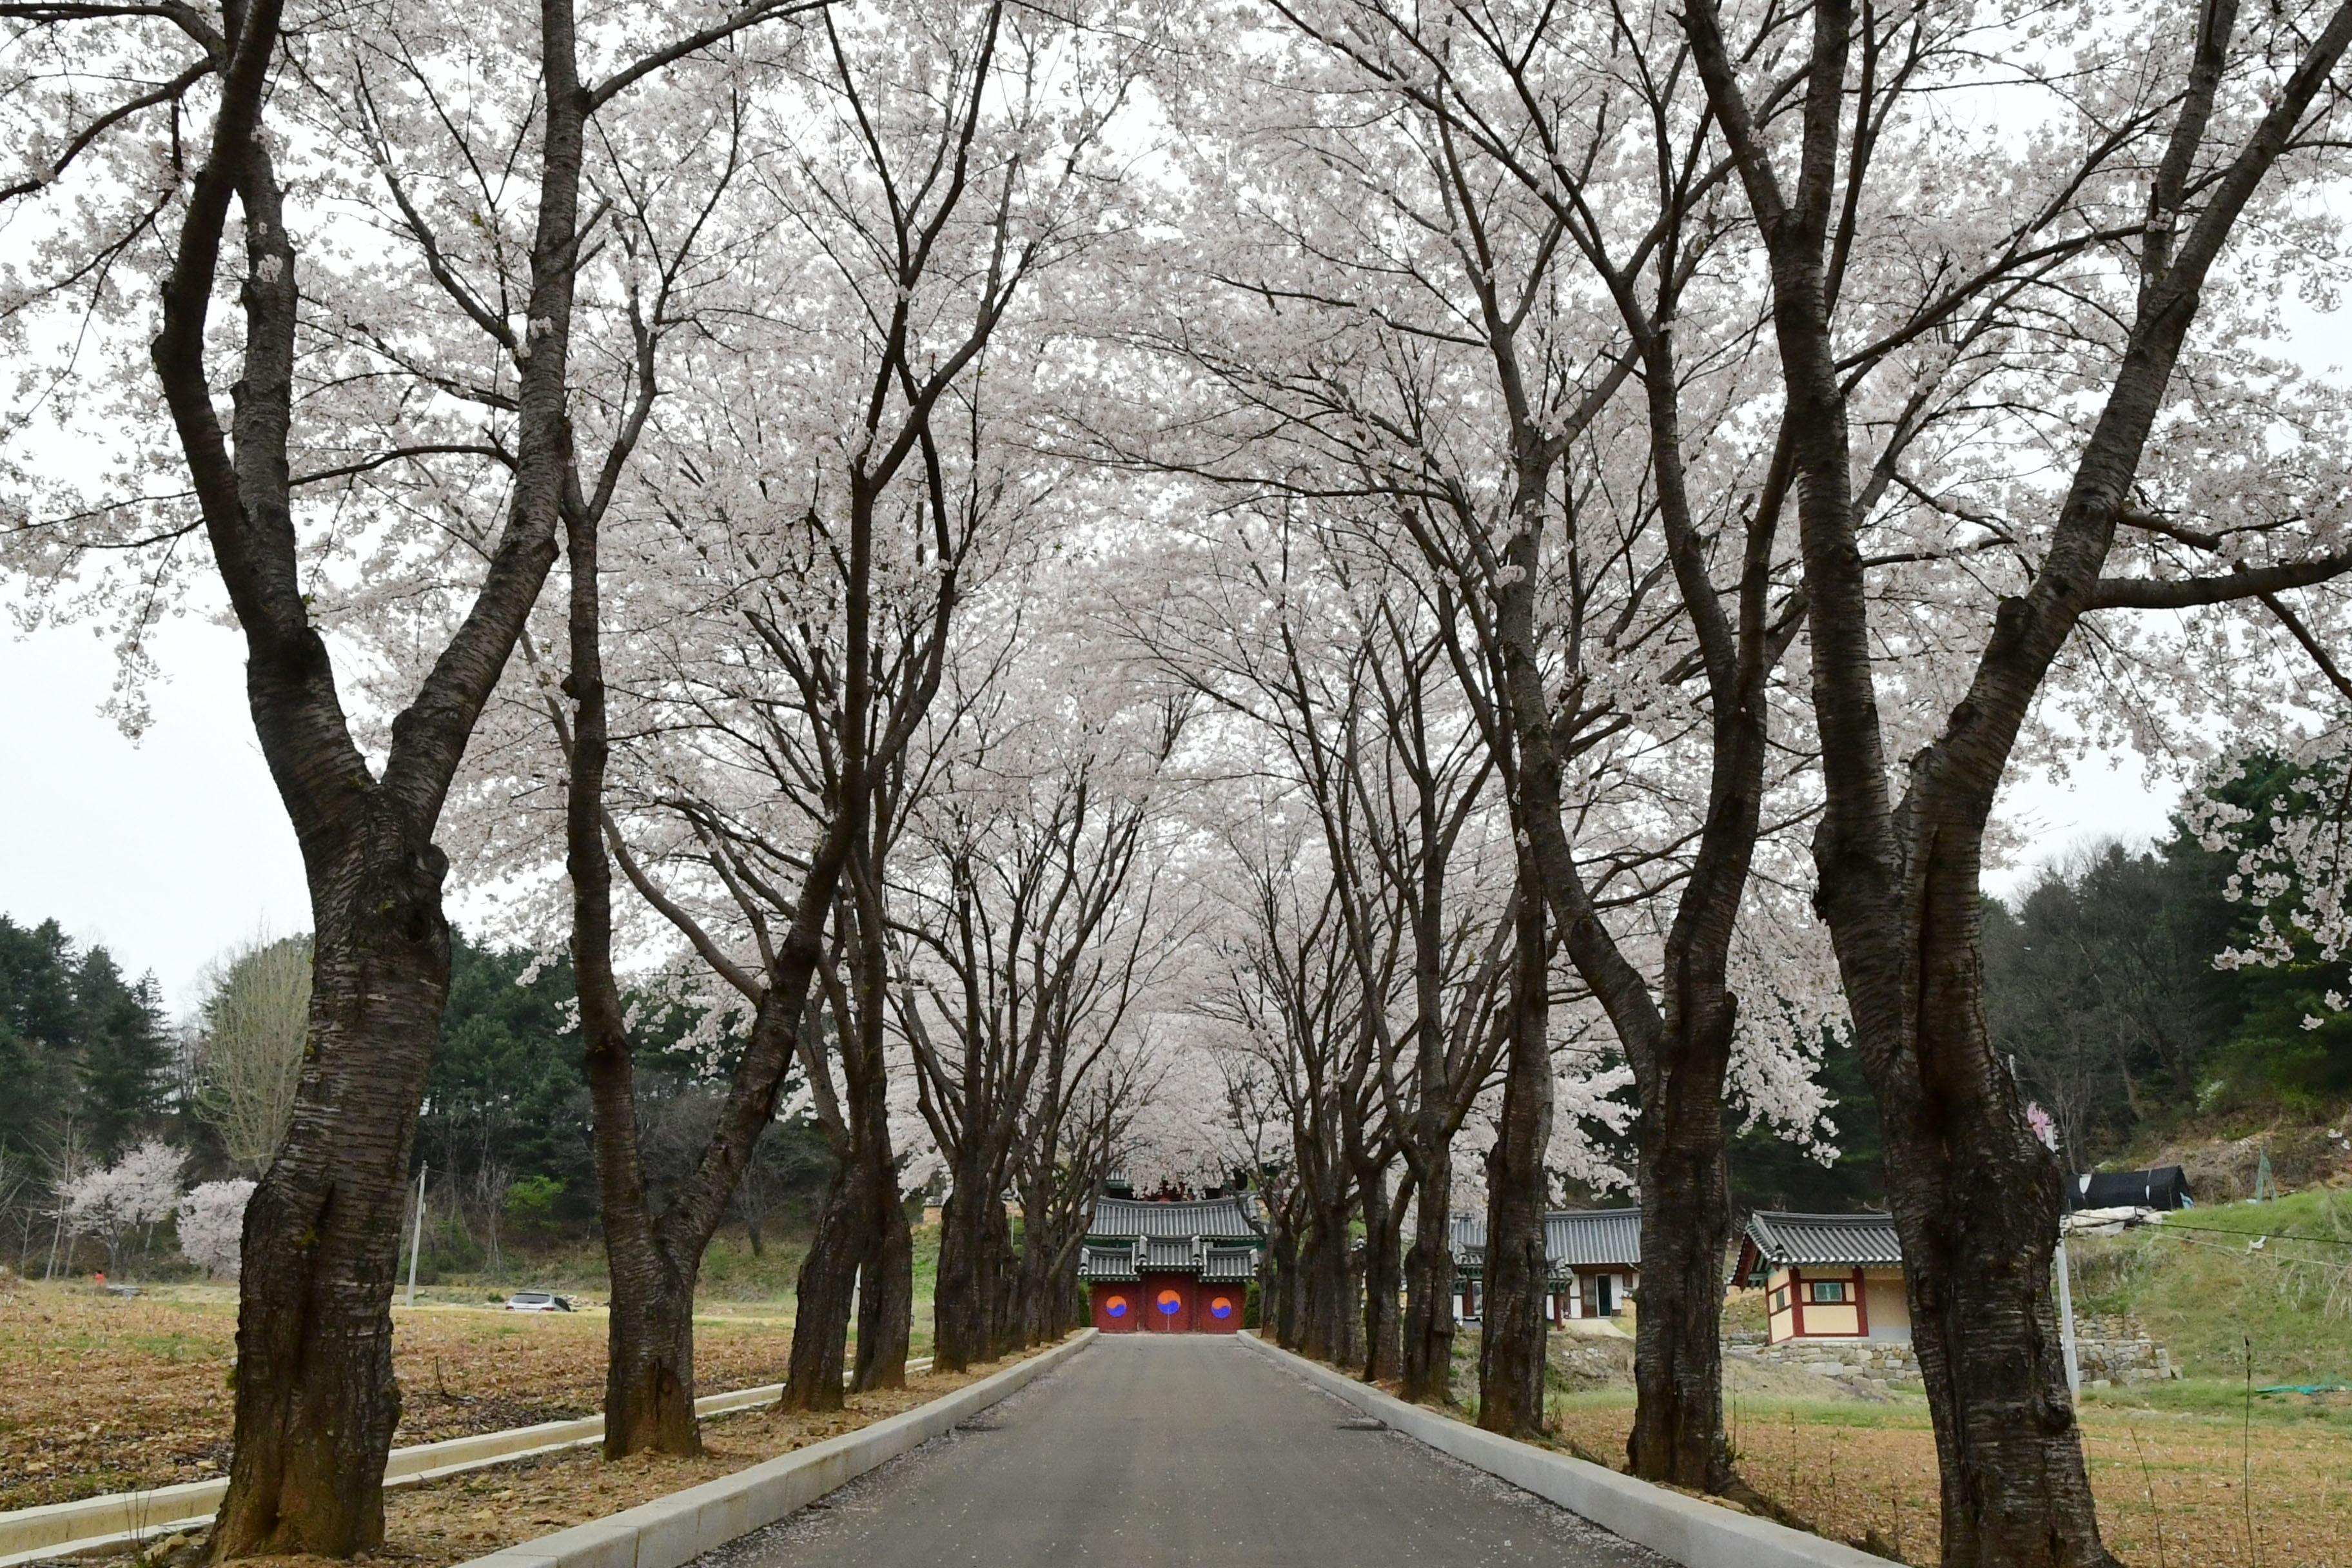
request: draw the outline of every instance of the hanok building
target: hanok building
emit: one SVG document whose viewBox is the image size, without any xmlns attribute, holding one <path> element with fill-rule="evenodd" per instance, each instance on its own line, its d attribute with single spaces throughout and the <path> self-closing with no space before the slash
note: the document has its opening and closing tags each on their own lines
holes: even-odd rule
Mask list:
<svg viewBox="0 0 2352 1568">
<path fill-rule="evenodd" d="M 1088 1291 L 1092 1323 L 1102 1331 L 1236 1332 L 1242 1328 L 1248 1287 L 1255 1279 L 1265 1239 L 1246 1194 L 1189 1201 L 1153 1201 L 1108 1196 L 1098 1197 L 1081 1252 L 1079 1274 Z"/>
<path fill-rule="evenodd" d="M 1907 1342 L 1911 1337 L 1899 1239 L 1891 1215 L 1876 1213 L 1820 1215 L 1759 1211 L 1750 1215 L 1734 1273 L 1735 1281 L 1760 1286 L 1767 1291 L 1768 1342 L 1859 1340 Z"/>
<path fill-rule="evenodd" d="M 1598 1211 L 1559 1211 L 1545 1215 L 1548 1288 L 1546 1311 L 1556 1327 L 1578 1319 L 1619 1317 L 1638 1283 L 1640 1268 L 1640 1210 L 1627 1208 Z M 1483 1312 L 1486 1224 L 1484 1215 L 1452 1215 L 1452 1242 L 1456 1275 L 1456 1314 L 1459 1321 L 1478 1321 Z"/>
</svg>

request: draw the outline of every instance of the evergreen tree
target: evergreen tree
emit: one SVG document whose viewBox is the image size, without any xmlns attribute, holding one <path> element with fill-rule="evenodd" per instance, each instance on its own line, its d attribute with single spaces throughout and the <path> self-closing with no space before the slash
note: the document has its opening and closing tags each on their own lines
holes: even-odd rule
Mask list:
<svg viewBox="0 0 2352 1568">
<path fill-rule="evenodd" d="M 95 1147 L 110 1155 L 123 1148 L 142 1127 L 164 1110 L 172 1049 L 157 984 L 152 973 L 129 984 L 107 950 L 94 947 L 82 955 L 72 980 L 79 1045 L 75 1068 L 81 1093 L 81 1110 Z"/>
<path fill-rule="evenodd" d="M 0 1102 L 0 1147 L 19 1155 L 47 1160 L 67 1124 L 75 1124 L 89 1153 L 110 1159 L 164 1109 L 171 1050 L 153 977 L 129 984 L 112 956 L 101 946 L 79 951 L 53 919 L 27 928 L 0 915 L 0 1081 L 8 1087 Z"/>
</svg>

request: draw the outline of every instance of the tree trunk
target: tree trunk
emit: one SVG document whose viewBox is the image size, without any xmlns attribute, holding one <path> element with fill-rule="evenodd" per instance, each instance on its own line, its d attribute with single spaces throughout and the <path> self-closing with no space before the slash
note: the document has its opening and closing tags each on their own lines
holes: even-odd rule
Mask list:
<svg viewBox="0 0 2352 1568">
<path fill-rule="evenodd" d="M 1010 1217 L 1005 1215 L 993 1234 L 992 1246 L 996 1256 L 995 1271 L 994 1311 L 991 1326 L 991 1359 L 1001 1359 L 1021 1346 L 1019 1255 L 1013 1242 Z M 999 1212 L 1003 1215 L 1003 1205 L 1000 1202 Z"/>
<path fill-rule="evenodd" d="M 633 1272 L 614 1275 L 610 1321 L 603 1454 L 610 1460 L 645 1450 L 688 1457 L 701 1454 L 695 1407 L 693 1311 L 696 1279 L 665 1266 L 650 1279 Z"/>
<path fill-rule="evenodd" d="M 988 1358 L 994 1280 L 991 1271 L 986 1221 L 991 1197 L 984 1191 L 978 1160 L 959 1161 L 953 1187 L 943 1208 L 935 1294 L 935 1366 L 942 1372 L 961 1372 Z"/>
<path fill-rule="evenodd" d="M 1300 1248 L 1296 1227 L 1290 1217 L 1290 1206 L 1286 1202 L 1270 1215 L 1271 1232 L 1268 1250 L 1272 1269 L 1266 1289 L 1262 1292 L 1261 1322 L 1270 1322 L 1277 1346 L 1296 1352 L 1302 1351 L 1301 1293 L 1299 1289 Z"/>
<path fill-rule="evenodd" d="M 1402 1394 L 1408 1401 L 1452 1403 L 1451 1365 L 1455 1327 L 1454 1306 L 1454 1268 L 1450 1235 L 1451 1152 L 1442 1137 L 1423 1149 L 1417 1170 L 1414 1239 L 1406 1256 Z"/>
<path fill-rule="evenodd" d="M 1060 1337 L 1062 1314 L 1059 1299 L 1064 1293 L 1063 1269 L 1057 1265 L 1069 1238 L 1066 1226 L 1055 1224 L 1051 1173 L 1041 1173 L 1022 1181 L 1024 1222 L 1017 1273 L 1015 1328 L 1024 1348 Z"/>
<path fill-rule="evenodd" d="M 871 1237 L 862 1268 L 857 1317 L 857 1343 L 854 1386 L 858 1391 L 904 1387 L 910 1341 L 913 1289 L 911 1237 L 894 1167 L 875 1170 L 870 1156 L 866 1183 L 870 1194 Z"/>
<path fill-rule="evenodd" d="M 1732 1038 L 1734 1010 L 1727 993 L 1701 1015 L 1669 1017 L 1664 1066 L 1653 1094 L 1645 1092 L 1639 1124 L 1638 1169 L 1642 1197 L 1642 1268 L 1635 1332 L 1636 1418 L 1628 1441 L 1629 1468 L 1636 1477 L 1698 1490 L 1719 1491 L 1733 1479 L 1722 1418 L 1721 1318 L 1730 1223 L 1725 1138 L 1723 1089 Z"/>
<path fill-rule="evenodd" d="M 438 850 L 383 825 L 333 868 L 313 869 L 314 973 L 310 1043 L 292 1124 L 245 1213 L 235 1395 L 236 1445 L 211 1549 L 216 1559 L 266 1552 L 346 1556 L 381 1545 L 383 1538 L 382 1477 L 401 1407 L 392 1364 L 392 1302 L 415 1125 L 446 995 L 451 949 L 439 900 L 445 861 Z"/>
<path fill-rule="evenodd" d="M 1300 1330 L 1300 1353 L 1333 1364 L 1345 1364 L 1349 1359 L 1351 1305 L 1349 1209 L 1343 1198 L 1335 1205 L 1318 1205 L 1310 1212 L 1309 1227 L 1300 1259 L 1303 1290 Z"/>
<path fill-rule="evenodd" d="M 1486 1291 L 1479 1343 L 1479 1426 L 1515 1438 L 1535 1436 L 1543 1429 L 1548 1317 L 1544 1310 L 1549 1277 L 1544 1216 L 1548 1187 L 1544 1160 L 1551 1136 L 1554 1100 L 1549 1035 L 1549 940 L 1544 906 L 1530 866 L 1522 861 L 1520 895 L 1516 901 L 1513 990 L 1503 1107 L 1497 1134 L 1487 1162 L 1488 1208 L 1484 1277 Z"/>
<path fill-rule="evenodd" d="M 1402 1339 L 1401 1303 L 1403 1287 L 1402 1263 L 1402 1215 L 1391 1204 L 1384 1173 L 1377 1169 L 1360 1184 L 1360 1207 L 1365 1228 L 1363 1260 L 1364 1293 L 1363 1329 L 1364 1337 L 1363 1380 L 1377 1383 L 1397 1379 L 1402 1373 Z"/>
<path fill-rule="evenodd" d="M 1914 1347 L 1928 1397 L 1942 1464 L 1943 1561 L 1957 1564 L 2113 1564 L 2099 1536 L 2056 1320 L 2053 1264 L 2063 1190 L 2059 1163 L 2032 1133 L 2017 1088 L 1988 1037 L 1981 1005 L 1981 906 L 1976 858 L 1982 819 L 1937 823 L 1932 795 L 1912 831 L 1913 864 L 1923 868 L 1915 912 L 1895 923 L 1916 966 L 1918 1005 L 1909 1016 L 1892 1016 L 1879 1004 L 1885 992 L 1853 987 L 1855 1037 L 1882 1109 L 1887 1187 L 1903 1248 Z"/>
<path fill-rule="evenodd" d="M 872 1212 L 866 1199 L 866 1175 L 853 1149 L 844 1153 L 828 1190 L 797 1281 L 795 1315 L 786 1387 L 781 1402 L 786 1409 L 825 1411 L 842 1408 L 852 1300 L 862 1260 L 872 1248 L 866 1232 Z"/>
</svg>

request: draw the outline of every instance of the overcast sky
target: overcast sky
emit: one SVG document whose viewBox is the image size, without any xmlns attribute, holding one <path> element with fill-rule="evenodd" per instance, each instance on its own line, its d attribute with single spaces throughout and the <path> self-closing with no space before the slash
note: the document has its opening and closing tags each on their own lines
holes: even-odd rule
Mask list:
<svg viewBox="0 0 2352 1568">
<path fill-rule="evenodd" d="M 0 639 L 0 733 L 11 738 L 11 760 L 0 768 L 0 910 L 21 924 L 55 918 L 77 942 L 103 943 L 130 972 L 153 971 L 174 1014 L 190 1005 L 201 971 L 220 951 L 256 938 L 308 930 L 307 898 L 293 836 L 259 752 L 243 699 L 241 640 L 229 631 L 191 616 L 164 627 L 158 650 L 168 677 L 152 691 L 153 725 L 134 743 L 101 711 L 115 674 L 110 647 L 83 626 Z M 2174 792 L 2149 793 L 2134 760 L 2081 768 L 2065 786 L 2032 778 L 2013 780 L 2003 806 L 2034 844 L 2028 865 L 2094 837 L 2147 838 L 2164 831 Z M 1993 891 L 2006 891 L 2024 867 L 1993 879 Z"/>
</svg>

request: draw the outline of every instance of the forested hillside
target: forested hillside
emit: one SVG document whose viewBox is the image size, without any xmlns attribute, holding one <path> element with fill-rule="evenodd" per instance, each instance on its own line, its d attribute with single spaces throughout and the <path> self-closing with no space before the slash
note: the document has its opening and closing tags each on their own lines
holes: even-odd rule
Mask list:
<svg viewBox="0 0 2352 1568">
<path fill-rule="evenodd" d="M 2283 821 L 2326 812 L 2342 781 L 2275 759 L 2254 759 L 2209 800 L 2188 803 L 2218 821 L 2219 848 L 2206 847 L 2180 816 L 2169 839 L 2144 850 L 2111 843 L 2045 868 L 2013 904 L 1987 903 L 1986 1005 L 1995 1041 L 2013 1056 L 2027 1089 L 2056 1120 L 2063 1149 L 2085 1164 L 2110 1161 L 2177 1135 L 2278 1118 L 2295 1124 L 2329 1117 L 2352 1095 L 2352 1019 L 2329 999 L 2352 993 L 2352 968 L 2292 916 L 2305 896 L 2295 876 L 2244 877 L 2231 898 L 2241 856 L 2273 843 Z M 2267 949 L 2269 962 L 2235 959 Z"/>
<path fill-rule="evenodd" d="M 2328 998 L 2352 995 L 2352 967 L 2294 918 L 2307 891 L 2292 873 L 2270 880 L 2239 874 L 2242 854 L 2273 844 L 2284 822 L 2326 816 L 2342 780 L 2275 758 L 2255 758 L 2210 795 L 2188 798 L 2168 838 L 2149 846 L 2100 843 L 2041 868 L 2012 900 L 1985 900 L 1985 1005 L 1995 1045 L 2011 1058 L 2028 1094 L 2053 1115 L 2066 1158 L 2080 1168 L 2158 1156 L 2168 1142 L 2242 1136 L 2276 1125 L 2293 1129 L 2339 1120 L 2352 1094 L 2352 1018 Z M 1882 1202 L 1877 1112 L 1850 1050 L 1829 1049 L 1822 1065 L 1842 1159 L 1828 1168 L 1762 1129 L 1734 1141 L 1734 1197 L 1742 1207 L 1847 1208 Z M 2185 814 L 2212 818 L 2221 847 L 2208 847 Z M 2270 962 L 2229 957 L 2267 948 Z"/>
<path fill-rule="evenodd" d="M 26 927 L 0 915 L 0 1197 L 28 1174 L 32 1162 L 73 1149 L 102 1156 L 113 1154 L 172 1099 L 173 1050 L 158 989 L 152 974 L 131 981 L 104 947 L 79 948 L 53 920 Z"/>
<path fill-rule="evenodd" d="M 0 1248 L 21 1272 L 73 1267 L 72 1220 L 59 1223 L 60 1192 L 152 1139 L 178 1159 L 176 1188 L 259 1172 L 273 1143 L 271 1095 L 252 1081 L 295 1071 L 308 985 L 272 998 L 267 978 L 273 959 L 290 947 L 298 975 L 309 963 L 302 940 L 247 946 L 223 956 L 187 1020 L 168 1020 L 152 974 L 132 982 L 106 947 L 74 943 L 54 920 L 29 926 L 0 920 Z M 455 941 L 451 996 L 420 1121 L 416 1152 L 429 1180 L 425 1271 L 496 1265 L 516 1244 L 535 1247 L 591 1235 L 596 1214 L 588 1109 L 567 963 L 478 945 L 459 934 Z M 707 1132 L 732 1053 L 683 1045 L 691 1018 L 648 998 L 646 1010 L 663 1026 L 646 1029 L 636 1080 L 650 1184 L 661 1190 L 687 1174 Z M 763 1138 L 733 1205 L 755 1248 L 772 1222 L 797 1223 L 829 1173 L 831 1156 L 811 1128 L 776 1126 Z M 178 1267 L 166 1228 L 149 1221 L 141 1266 Z M 243 1157 L 252 1121 L 260 1123 L 261 1158 Z M 235 1058 L 282 1054 L 232 1075 Z"/>
</svg>

